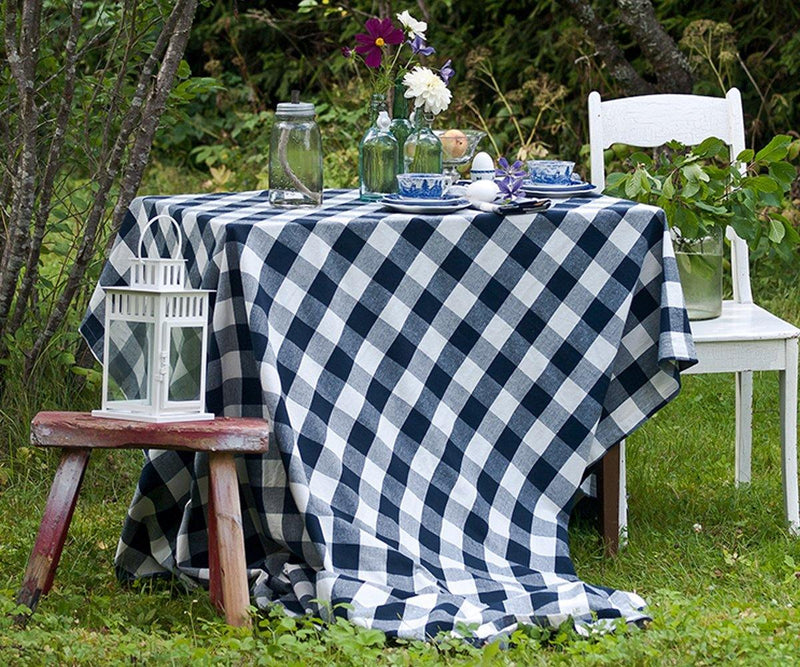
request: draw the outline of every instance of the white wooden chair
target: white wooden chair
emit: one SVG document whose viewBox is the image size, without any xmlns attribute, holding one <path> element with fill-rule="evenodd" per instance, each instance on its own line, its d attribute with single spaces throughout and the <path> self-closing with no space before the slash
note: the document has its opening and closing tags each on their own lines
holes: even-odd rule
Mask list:
<svg viewBox="0 0 800 667">
<path fill-rule="evenodd" d="M 800 533 L 800 517 L 798 512 L 797 445 L 798 339 L 800 329 L 752 303 L 747 244 L 729 228 L 726 235 L 730 241 L 733 285 L 733 299 L 724 301 L 721 318 L 691 322 L 692 335 L 696 344 L 699 362 L 684 373 L 735 373 L 736 401 L 736 436 L 735 484 L 748 483 L 751 478 L 752 415 L 753 371 L 775 370 L 779 372 L 782 467 L 785 512 L 791 532 Z M 659 94 L 602 101 L 598 92 L 591 92 L 588 99 L 590 141 L 591 181 L 602 190 L 605 186 L 604 149 L 616 143 L 645 148 L 660 146 L 672 139 L 687 145 L 696 145 L 711 135 L 720 138 L 730 146 L 732 159 L 746 147 L 741 99 L 738 89 L 732 87 L 724 98 L 691 95 Z M 620 453 L 620 530 L 623 540 L 627 530 L 627 512 L 623 443 Z"/>
</svg>

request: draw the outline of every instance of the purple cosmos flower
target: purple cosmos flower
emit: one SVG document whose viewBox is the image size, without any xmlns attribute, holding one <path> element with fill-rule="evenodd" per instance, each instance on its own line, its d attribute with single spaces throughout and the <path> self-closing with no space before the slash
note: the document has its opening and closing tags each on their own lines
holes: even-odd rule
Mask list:
<svg viewBox="0 0 800 667">
<path fill-rule="evenodd" d="M 341 52 L 344 58 L 348 59 L 352 58 L 354 54 L 354 50 L 351 48 L 346 46 L 341 48 Z"/>
<path fill-rule="evenodd" d="M 451 65 L 451 59 L 448 59 L 442 67 L 439 72 L 439 77 L 443 80 L 445 84 L 448 84 L 450 79 L 455 73 L 455 72 Z"/>
<path fill-rule="evenodd" d="M 425 40 L 418 34 L 408 41 L 414 54 L 420 54 L 425 56 L 429 56 L 436 52 L 432 46 L 427 46 Z"/>
<path fill-rule="evenodd" d="M 356 52 L 364 56 L 365 63 L 368 67 L 375 68 L 380 67 L 382 59 L 382 48 L 386 45 L 394 45 L 402 43 L 405 37 L 404 32 L 393 25 L 391 19 L 370 18 L 366 21 L 365 28 L 367 32 L 356 34 L 355 38 L 358 44 L 355 48 Z"/>
</svg>

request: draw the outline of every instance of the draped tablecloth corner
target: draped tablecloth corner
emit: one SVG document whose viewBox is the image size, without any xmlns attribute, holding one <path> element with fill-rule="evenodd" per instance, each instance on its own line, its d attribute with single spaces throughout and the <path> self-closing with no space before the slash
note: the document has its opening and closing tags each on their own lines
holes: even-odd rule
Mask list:
<svg viewBox="0 0 800 667">
<path fill-rule="evenodd" d="M 510 632 L 520 623 L 556 625 L 571 617 L 578 626 L 621 617 L 634 622 L 648 617 L 639 595 L 586 584 L 576 576 L 568 550 L 569 509 L 587 467 L 678 393 L 680 368 L 696 361 L 663 210 L 603 196 L 564 200 L 543 213 L 504 217 L 467 210 L 444 216 L 393 214 L 358 200 L 352 191 L 328 191 L 322 209 L 270 209 L 265 192 L 138 198 L 133 203 L 101 277 L 101 284 L 124 284 L 129 260 L 146 220 L 158 213 L 171 213 L 182 225 L 191 286 L 215 290 L 208 363 L 208 407 L 219 414 L 268 417 L 274 424 L 271 453 L 238 459 L 248 565 L 257 605 L 281 604 L 291 613 L 337 613 L 395 636 L 422 639 L 466 625 L 475 628 L 473 641 L 486 641 Z M 207 464 L 205 457 L 150 451 L 125 524 L 115 562 L 123 577 L 174 575 L 207 582 L 206 520 Z M 98 357 L 102 349 L 102 291 L 98 287 L 81 330 Z M 149 251 L 164 251 L 169 241 L 150 231 Z"/>
</svg>

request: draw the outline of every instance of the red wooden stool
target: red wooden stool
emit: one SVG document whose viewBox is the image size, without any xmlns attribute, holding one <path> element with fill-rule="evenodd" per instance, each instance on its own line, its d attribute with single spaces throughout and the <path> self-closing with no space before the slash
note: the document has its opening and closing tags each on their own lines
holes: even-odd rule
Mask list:
<svg viewBox="0 0 800 667">
<path fill-rule="evenodd" d="M 17 602 L 26 605 L 33 613 L 41 595 L 47 594 L 52 585 L 91 451 L 95 449 L 162 449 L 209 453 L 210 485 L 208 506 L 210 590 L 212 602 L 225 613 L 226 621 L 234 626 L 249 626 L 249 595 L 239 495 L 234 453 L 265 453 L 268 447 L 269 424 L 262 419 L 220 418 L 210 421 L 174 423 L 148 423 L 92 417 L 89 413 L 63 412 L 39 412 L 31 423 L 31 443 L 38 446 L 62 448 L 62 457 L 56 472 Z"/>
</svg>

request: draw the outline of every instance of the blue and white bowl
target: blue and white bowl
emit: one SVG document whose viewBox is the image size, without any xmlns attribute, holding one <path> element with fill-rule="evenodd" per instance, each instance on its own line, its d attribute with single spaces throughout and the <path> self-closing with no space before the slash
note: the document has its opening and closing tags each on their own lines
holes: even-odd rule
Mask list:
<svg viewBox="0 0 800 667">
<path fill-rule="evenodd" d="M 567 185 L 571 183 L 574 165 L 575 163 L 570 161 L 548 160 L 528 160 L 527 164 L 530 180 L 536 184 L 550 184 Z"/>
<path fill-rule="evenodd" d="M 428 173 L 406 173 L 397 175 L 398 188 L 400 196 L 411 198 L 435 199 L 443 197 L 450 183 L 450 177 L 444 174 Z"/>
</svg>

